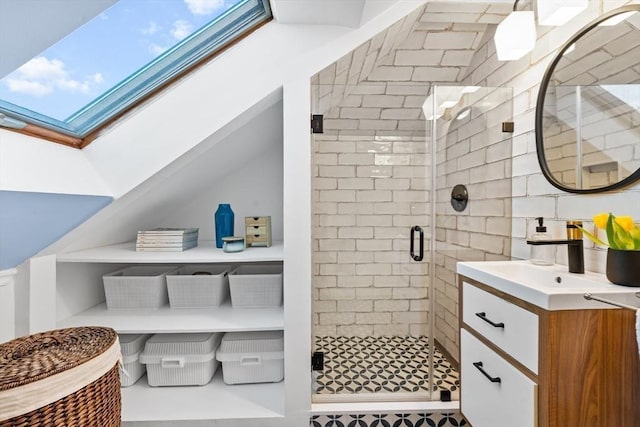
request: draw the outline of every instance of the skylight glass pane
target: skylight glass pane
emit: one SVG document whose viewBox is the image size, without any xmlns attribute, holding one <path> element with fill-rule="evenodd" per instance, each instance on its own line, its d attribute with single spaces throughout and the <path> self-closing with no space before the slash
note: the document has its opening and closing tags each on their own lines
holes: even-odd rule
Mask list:
<svg viewBox="0 0 640 427">
<path fill-rule="evenodd" d="M 0 111 L 12 117 L 77 136 L 83 136 L 164 83 L 186 68 L 196 63 L 250 28 L 271 17 L 267 0 L 120 0 L 104 12 L 20 67 L 0 81 Z"/>
</svg>

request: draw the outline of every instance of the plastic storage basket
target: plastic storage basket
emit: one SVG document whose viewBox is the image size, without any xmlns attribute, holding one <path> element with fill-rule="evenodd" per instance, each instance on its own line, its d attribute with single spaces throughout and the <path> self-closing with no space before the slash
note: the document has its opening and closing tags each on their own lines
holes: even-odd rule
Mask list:
<svg viewBox="0 0 640 427">
<path fill-rule="evenodd" d="M 276 382 L 282 381 L 284 377 L 284 344 L 282 331 L 268 331 L 264 332 L 239 332 L 225 333 L 216 357 L 218 361 L 222 362 L 223 377 L 225 384 L 234 384 Z"/>
<path fill-rule="evenodd" d="M 133 385 L 141 377 L 145 374 L 146 370 L 145 365 L 139 362 L 139 356 L 144 348 L 145 342 L 153 335 L 149 334 L 125 334 L 119 335 L 122 357 L 123 369 L 120 374 L 120 382 L 122 387 L 127 387 Z"/>
<path fill-rule="evenodd" d="M 232 306 L 246 308 L 258 308 L 278 306 L 282 304 L 282 265 L 269 265 L 253 264 L 240 266 L 229 274 L 229 285 L 230 289 Z"/>
<path fill-rule="evenodd" d="M 47 426 L 119 427 L 121 423 L 121 394 L 118 370 L 120 353 L 117 335 L 113 329 L 98 327 L 78 327 L 51 331 L 18 338 L 0 345 L 0 425 L 4 427 Z"/>
<path fill-rule="evenodd" d="M 222 333 L 193 333 L 189 334 L 157 334 L 153 336 L 146 342 L 145 349 L 140 357 L 140 361 L 146 365 L 148 384 L 152 386 L 171 386 L 204 385 L 211 380 L 219 364 L 215 357 L 215 353 L 222 337 Z"/>
<path fill-rule="evenodd" d="M 228 273 L 232 267 L 225 265 L 190 265 L 182 267 L 175 272 L 167 275 L 166 278 L 170 307 L 175 308 L 188 308 L 213 307 L 221 305 L 227 298 L 229 293 L 228 286 Z"/>
<path fill-rule="evenodd" d="M 166 274 L 176 271 L 177 267 L 145 266 L 132 266 L 103 275 L 103 281 L 105 292 L 107 308 L 112 309 L 143 308 L 159 308 L 168 303 L 168 298 L 165 278 Z"/>
</svg>

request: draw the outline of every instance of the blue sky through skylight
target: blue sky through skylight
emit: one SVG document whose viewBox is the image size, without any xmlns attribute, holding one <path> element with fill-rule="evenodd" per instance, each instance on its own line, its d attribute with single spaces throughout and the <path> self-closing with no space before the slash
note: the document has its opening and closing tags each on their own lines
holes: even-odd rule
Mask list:
<svg viewBox="0 0 640 427">
<path fill-rule="evenodd" d="M 0 81 L 0 99 L 45 115 L 63 121 L 163 53 L 242 0 L 120 0 L 104 12 L 34 58 Z"/>
</svg>

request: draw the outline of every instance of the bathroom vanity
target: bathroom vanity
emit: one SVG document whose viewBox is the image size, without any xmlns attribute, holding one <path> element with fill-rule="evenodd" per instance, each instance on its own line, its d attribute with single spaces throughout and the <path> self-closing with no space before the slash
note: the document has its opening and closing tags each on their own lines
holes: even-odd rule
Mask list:
<svg viewBox="0 0 640 427">
<path fill-rule="evenodd" d="M 461 370 L 461 411 L 473 427 L 594 427 L 598 426 L 637 427 L 640 423 L 640 361 L 635 332 L 636 312 L 599 302 L 585 300 L 584 293 L 591 293 L 610 300 L 640 307 L 640 299 L 635 296 L 637 289 L 611 285 L 603 275 L 590 273 L 579 275 L 566 273 L 565 266 L 537 267 L 526 261 L 458 262 L 460 298 Z"/>
</svg>

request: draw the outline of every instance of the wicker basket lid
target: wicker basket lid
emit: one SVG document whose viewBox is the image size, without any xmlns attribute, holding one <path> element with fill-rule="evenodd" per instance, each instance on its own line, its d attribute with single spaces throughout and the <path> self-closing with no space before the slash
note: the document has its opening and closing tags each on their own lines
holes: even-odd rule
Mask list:
<svg viewBox="0 0 640 427">
<path fill-rule="evenodd" d="M 78 366 L 94 358 L 109 349 L 117 339 L 117 334 L 113 329 L 101 327 L 76 327 L 45 332 L 15 339 L 0 345 L 0 392 L 35 382 Z"/>
</svg>

